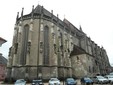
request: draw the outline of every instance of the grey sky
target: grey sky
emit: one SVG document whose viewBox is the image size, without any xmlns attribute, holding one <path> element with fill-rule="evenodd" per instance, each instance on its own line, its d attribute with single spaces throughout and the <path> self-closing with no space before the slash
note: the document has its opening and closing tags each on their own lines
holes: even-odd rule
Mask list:
<svg viewBox="0 0 113 85">
<path fill-rule="evenodd" d="M 45 6 L 43 7 L 50 11 L 53 10 L 53 14 L 55 15 L 59 14 L 59 17 L 62 21 L 64 17 L 65 14 L 65 18 L 69 20 L 72 24 L 78 28 L 79 28 L 80 24 L 83 30 L 87 35 L 89 37 L 96 43 L 101 47 L 102 46 L 106 49 L 109 59 L 110 63 L 113 64 L 113 52 L 112 54 L 113 47 L 112 42 L 113 44 L 113 0 L 2 0 L 0 3 L 0 31 L 0 37 L 2 37 L 6 39 L 7 41 L 7 43 L 3 44 L 1 48 L 0 47 L 0 51 L 7 59 L 9 48 L 10 46 L 11 48 L 12 43 L 14 27 L 17 13 L 18 11 L 21 14 L 22 7 L 24 7 L 24 14 L 26 14 L 30 13 L 32 9 L 32 5 L 36 6 L 35 7 L 39 4 Z"/>
</svg>

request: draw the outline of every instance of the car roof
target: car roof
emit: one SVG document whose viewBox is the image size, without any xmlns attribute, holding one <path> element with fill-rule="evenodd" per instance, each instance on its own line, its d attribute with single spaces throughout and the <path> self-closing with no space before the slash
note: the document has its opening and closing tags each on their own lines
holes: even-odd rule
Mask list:
<svg viewBox="0 0 113 85">
<path fill-rule="evenodd" d="M 23 79 L 16 79 L 19 80 L 25 80 Z"/>
<path fill-rule="evenodd" d="M 73 78 L 66 78 L 69 79 L 75 79 Z"/>
<path fill-rule="evenodd" d="M 50 78 L 53 79 L 58 79 L 56 78 Z"/>
<path fill-rule="evenodd" d="M 35 81 L 43 81 L 41 80 L 32 80 Z"/>
</svg>

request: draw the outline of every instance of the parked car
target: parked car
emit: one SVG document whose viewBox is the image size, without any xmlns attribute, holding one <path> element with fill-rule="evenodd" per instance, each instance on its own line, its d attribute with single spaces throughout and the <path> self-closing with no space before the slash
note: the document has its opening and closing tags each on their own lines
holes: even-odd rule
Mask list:
<svg viewBox="0 0 113 85">
<path fill-rule="evenodd" d="M 89 77 L 92 79 L 93 83 L 97 84 L 98 82 L 98 81 L 97 77 Z"/>
<path fill-rule="evenodd" d="M 23 79 L 20 79 L 16 80 L 16 81 L 14 85 L 26 85 L 26 81 Z"/>
<path fill-rule="evenodd" d="M 105 84 L 109 83 L 109 80 L 106 78 L 102 76 L 95 76 L 97 77 L 93 77 L 93 79 L 92 79 L 94 83 L 101 83 Z"/>
<path fill-rule="evenodd" d="M 56 78 L 51 78 L 49 81 L 49 85 L 60 85 L 60 80 L 59 80 Z"/>
<path fill-rule="evenodd" d="M 113 75 L 113 72 L 112 72 L 110 73 L 109 74 L 109 75 Z"/>
<path fill-rule="evenodd" d="M 71 78 L 67 78 L 65 82 L 65 85 L 77 85 L 77 81 L 75 79 Z"/>
<path fill-rule="evenodd" d="M 109 81 L 109 83 L 113 83 L 113 75 L 106 75 L 105 78 L 107 78 Z"/>
<path fill-rule="evenodd" d="M 44 85 L 42 80 L 41 79 L 39 80 L 34 80 L 32 81 L 32 85 Z"/>
<path fill-rule="evenodd" d="M 93 84 L 93 80 L 91 78 L 87 77 L 83 77 L 82 79 L 81 77 L 81 84 Z"/>
</svg>

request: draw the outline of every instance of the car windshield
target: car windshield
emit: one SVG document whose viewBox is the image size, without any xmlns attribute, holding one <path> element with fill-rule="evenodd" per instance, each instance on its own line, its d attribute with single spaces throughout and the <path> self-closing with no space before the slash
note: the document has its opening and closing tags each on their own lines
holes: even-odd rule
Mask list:
<svg viewBox="0 0 113 85">
<path fill-rule="evenodd" d="M 109 78 L 113 78 L 113 76 L 109 76 Z"/>
<path fill-rule="evenodd" d="M 74 81 L 74 79 L 72 78 L 68 78 L 67 81 Z"/>
<path fill-rule="evenodd" d="M 20 83 L 25 81 L 24 80 L 17 80 L 16 83 Z"/>
<path fill-rule="evenodd" d="M 106 79 L 102 76 L 97 76 L 98 79 Z"/>
<path fill-rule="evenodd" d="M 83 78 L 86 80 L 92 80 L 89 78 Z"/>
<path fill-rule="evenodd" d="M 113 75 L 113 71 L 112 73 L 109 74 L 112 75 Z"/>
<path fill-rule="evenodd" d="M 56 78 L 52 78 L 51 81 L 58 81 L 58 79 Z"/>
<path fill-rule="evenodd" d="M 42 80 L 33 80 L 34 83 L 38 82 L 42 82 Z"/>
</svg>

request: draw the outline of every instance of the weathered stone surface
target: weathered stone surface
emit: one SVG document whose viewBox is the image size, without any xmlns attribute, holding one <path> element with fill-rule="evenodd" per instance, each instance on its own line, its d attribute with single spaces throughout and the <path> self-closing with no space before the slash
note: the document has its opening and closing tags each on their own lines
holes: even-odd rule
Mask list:
<svg viewBox="0 0 113 85">
<path fill-rule="evenodd" d="M 101 48 L 84 33 L 80 27 L 80 30 L 79 30 L 67 20 L 61 21 L 58 17 L 50 16 L 51 14 L 41 6 L 37 6 L 32 17 L 29 15 L 33 13 L 33 12 L 27 15 L 25 15 L 18 19 L 15 28 L 15 33 L 13 39 L 13 43 L 11 49 L 10 48 L 8 67 L 7 74 L 7 78 L 12 78 L 16 79 L 21 78 L 27 78 L 31 80 L 35 78 L 39 78 L 48 79 L 52 77 L 64 78 L 69 77 L 81 77 L 86 75 L 91 76 L 98 74 L 106 74 L 107 72 L 105 69 L 110 66 L 109 63 L 108 59 L 107 54 L 104 48 Z"/>
</svg>

